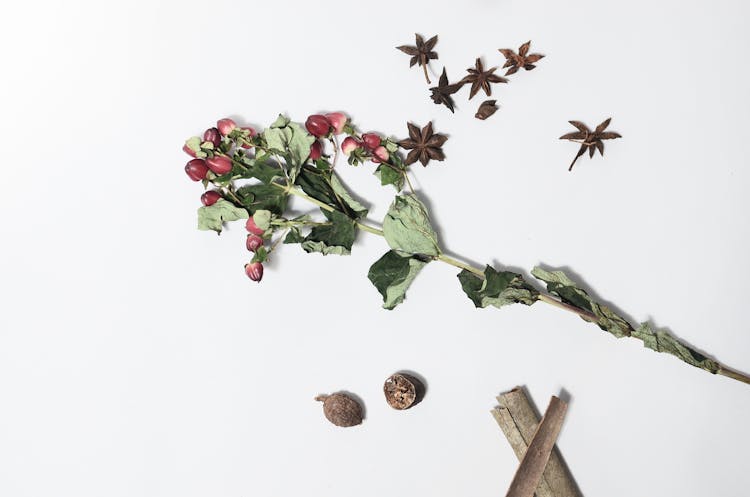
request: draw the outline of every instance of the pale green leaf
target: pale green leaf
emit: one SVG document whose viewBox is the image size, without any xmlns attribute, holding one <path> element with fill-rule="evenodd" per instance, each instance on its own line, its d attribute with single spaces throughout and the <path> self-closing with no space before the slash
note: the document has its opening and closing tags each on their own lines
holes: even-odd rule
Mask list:
<svg viewBox="0 0 750 497">
<path fill-rule="evenodd" d="M 248 219 L 249 217 L 247 210 L 235 206 L 222 198 L 210 206 L 203 206 L 198 209 L 198 230 L 213 230 L 220 234 L 222 230 L 224 222 L 229 222 L 241 219 Z"/>
<path fill-rule="evenodd" d="M 412 256 L 403 257 L 394 251 L 389 251 L 371 266 L 367 276 L 381 294 L 384 302 L 383 307 L 390 310 L 394 308 L 404 300 L 407 289 L 427 262 Z"/>
<path fill-rule="evenodd" d="M 437 256 L 441 253 L 437 241 L 437 236 L 430 223 L 426 208 L 414 195 L 408 194 L 396 197 L 384 219 L 383 228 L 385 238 L 391 248 L 397 251 L 407 254 L 421 254 L 431 256 Z"/>
</svg>

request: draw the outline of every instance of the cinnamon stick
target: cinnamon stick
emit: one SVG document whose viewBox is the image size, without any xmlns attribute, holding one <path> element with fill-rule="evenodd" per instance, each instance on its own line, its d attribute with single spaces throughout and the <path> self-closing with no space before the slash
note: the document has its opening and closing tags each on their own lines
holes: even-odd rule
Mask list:
<svg viewBox="0 0 750 497">
<path fill-rule="evenodd" d="M 493 415 L 519 460 L 523 458 L 533 438 L 539 423 L 539 416 L 522 388 L 516 388 L 497 397 L 500 405 L 491 411 Z M 556 447 L 551 454 L 535 492 L 537 497 L 581 497 L 581 494 L 574 480 Z"/>
</svg>

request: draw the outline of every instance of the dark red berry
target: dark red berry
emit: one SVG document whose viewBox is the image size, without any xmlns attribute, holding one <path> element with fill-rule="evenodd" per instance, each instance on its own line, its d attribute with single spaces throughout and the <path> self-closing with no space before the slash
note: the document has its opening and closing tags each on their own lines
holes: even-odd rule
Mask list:
<svg viewBox="0 0 750 497">
<path fill-rule="evenodd" d="M 229 135 L 236 127 L 236 123 L 232 119 L 228 118 L 224 118 L 217 121 L 217 127 L 220 133 L 225 136 Z"/>
<path fill-rule="evenodd" d="M 203 193 L 200 198 L 203 205 L 208 206 L 215 204 L 218 200 L 222 198 L 219 192 L 212 190 L 210 190 Z"/>
<path fill-rule="evenodd" d="M 329 122 L 324 115 L 312 115 L 307 118 L 305 125 L 307 130 L 314 136 L 319 137 L 326 136 L 329 132 L 331 126 Z"/>
<path fill-rule="evenodd" d="M 222 175 L 227 173 L 231 171 L 232 167 L 232 162 L 228 157 L 224 156 L 215 156 L 206 160 L 206 163 L 209 169 L 213 172 L 218 175 Z"/>
<path fill-rule="evenodd" d="M 322 145 L 320 141 L 316 140 L 311 146 L 310 149 L 310 156 L 309 154 L 310 159 L 315 160 L 319 159 L 322 155 Z"/>
<path fill-rule="evenodd" d="M 248 132 L 248 137 L 245 139 L 249 141 L 251 137 L 253 137 L 257 135 L 257 133 L 254 128 L 250 127 L 242 127 L 241 129 Z M 245 149 L 253 148 L 251 147 L 253 146 L 249 144 L 243 139 L 240 146 Z"/>
<path fill-rule="evenodd" d="M 257 249 L 263 245 L 263 241 L 261 237 L 257 235 L 253 234 L 248 234 L 246 241 L 246 246 L 247 250 L 254 253 Z"/>
<path fill-rule="evenodd" d="M 329 123 L 333 128 L 335 134 L 342 134 L 348 119 L 343 113 L 335 112 L 324 115 Z"/>
<path fill-rule="evenodd" d="M 248 277 L 253 281 L 260 282 L 263 276 L 263 265 L 259 262 L 254 262 L 245 265 L 245 272 Z"/>
<path fill-rule="evenodd" d="M 247 231 L 253 234 L 258 235 L 262 235 L 264 234 L 264 230 L 258 227 L 255 222 L 252 216 L 246 222 L 246 227 Z"/>
<path fill-rule="evenodd" d="M 381 145 L 381 139 L 379 135 L 372 133 L 366 133 L 362 135 L 362 140 L 364 145 L 366 149 L 370 150 L 374 150 Z"/>
<path fill-rule="evenodd" d="M 211 142 L 216 148 L 220 145 L 222 138 L 220 133 L 218 129 L 214 127 L 215 128 L 210 128 L 205 131 L 203 137 L 204 142 Z"/>
<path fill-rule="evenodd" d="M 208 169 L 206 162 L 202 159 L 196 159 L 198 158 L 190 160 L 185 167 L 185 171 L 190 178 L 194 181 L 200 181 L 206 178 L 206 176 Z"/>
</svg>

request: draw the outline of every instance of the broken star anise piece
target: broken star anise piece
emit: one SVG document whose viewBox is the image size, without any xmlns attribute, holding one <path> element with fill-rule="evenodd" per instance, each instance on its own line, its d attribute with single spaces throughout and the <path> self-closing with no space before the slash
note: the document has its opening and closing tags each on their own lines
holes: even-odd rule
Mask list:
<svg viewBox="0 0 750 497">
<path fill-rule="evenodd" d="M 431 84 L 427 71 L 427 65 L 430 59 L 438 59 L 438 54 L 433 50 L 437 42 L 437 34 L 425 42 L 420 34 L 415 34 L 416 40 L 415 46 L 404 45 L 396 47 L 399 50 L 407 54 L 412 56 L 410 60 L 410 67 L 413 67 L 417 63 L 422 66 L 427 83 Z"/>
<path fill-rule="evenodd" d="M 443 161 L 445 157 L 441 148 L 447 139 L 445 135 L 434 133 L 430 122 L 420 130 L 419 127 L 411 123 L 407 123 L 410 138 L 399 141 L 398 143 L 401 147 L 410 151 L 407 155 L 404 163 L 407 165 L 414 163 L 418 160 L 426 167 L 427 163 L 431 160 Z"/>
<path fill-rule="evenodd" d="M 439 105 L 442 104 L 446 106 L 451 112 L 454 112 L 454 103 L 451 95 L 458 91 L 463 86 L 461 83 L 449 84 L 447 76 L 446 69 L 444 68 L 439 80 L 438 86 L 430 88 L 431 93 L 432 91 L 431 97 L 434 103 Z"/>
<path fill-rule="evenodd" d="M 469 99 L 476 95 L 480 89 L 484 90 L 487 96 L 491 96 L 491 83 L 508 83 L 507 79 L 494 73 L 497 67 L 493 67 L 485 71 L 480 58 L 477 57 L 474 68 L 468 68 L 469 75 L 465 76 L 461 81 L 462 84 L 471 83 L 471 87 Z"/>
<path fill-rule="evenodd" d="M 530 40 L 520 46 L 517 53 L 511 49 L 498 49 L 505 56 L 506 61 L 502 68 L 509 68 L 505 74 L 506 76 L 516 73 L 521 67 L 528 71 L 533 69 L 537 66 L 533 65 L 545 56 L 544 55 L 538 54 L 528 54 L 531 42 Z"/>
<path fill-rule="evenodd" d="M 583 155 L 588 149 L 591 158 L 597 149 L 603 156 L 604 146 L 602 140 L 621 138 L 619 133 L 604 130 L 610 125 L 611 118 L 608 118 L 597 126 L 593 132 L 583 123 L 579 121 L 569 121 L 569 123 L 578 129 L 578 131 L 565 134 L 559 138 L 582 144 L 577 154 L 570 165 L 569 171 L 571 171 L 577 159 Z"/>
<path fill-rule="evenodd" d="M 475 115 L 476 119 L 484 120 L 491 116 L 498 110 L 498 106 L 496 104 L 496 100 L 485 100 L 480 106 L 477 111 Z"/>
</svg>

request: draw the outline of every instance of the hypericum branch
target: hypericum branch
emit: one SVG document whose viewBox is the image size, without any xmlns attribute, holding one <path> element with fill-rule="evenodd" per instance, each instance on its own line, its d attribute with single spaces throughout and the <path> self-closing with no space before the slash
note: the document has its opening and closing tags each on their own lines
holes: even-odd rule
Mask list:
<svg viewBox="0 0 750 497">
<path fill-rule="evenodd" d="M 547 287 L 545 292 L 531 284 L 520 274 L 488 266 L 479 268 L 445 254 L 431 224 L 427 208 L 414 192 L 404 193 L 402 188 L 408 184 L 409 166 L 418 160 L 425 165 L 431 160 L 444 160 L 442 147 L 447 137 L 433 132 L 431 123 L 422 128 L 409 124 L 409 139 L 395 141 L 374 133 L 359 134 L 342 113 L 309 116 L 304 126 L 281 116 L 261 134 L 250 128 L 240 128 L 230 119 L 222 119 L 200 137 L 188 139 L 183 150 L 194 157 L 184 168 L 190 179 L 215 187 L 201 195 L 203 206 L 198 209 L 198 229 L 221 232 L 224 223 L 244 219 L 249 233 L 245 247 L 254 254 L 244 271 L 253 281 L 260 281 L 263 276 L 263 264 L 278 244 L 298 244 L 308 253 L 347 255 L 351 252 L 357 233 L 362 231 L 383 237 L 390 249 L 369 268 L 368 277 L 383 298 L 383 308 L 393 309 L 404 300 L 409 286 L 427 264 L 438 261 L 461 269 L 457 276 L 462 289 L 476 307 L 501 307 L 512 304 L 532 305 L 540 301 L 572 313 L 618 338 L 630 337 L 641 340 L 647 348 L 672 355 L 693 366 L 749 384 L 750 377 L 726 367 L 685 344 L 664 330 L 654 329 L 647 323 L 633 325 L 606 305 L 591 298 L 585 290 L 562 271 L 549 271 L 536 266 L 530 274 Z M 327 142 L 336 147 L 335 135 L 345 135 L 340 147 L 350 165 L 367 167 L 368 163 L 375 164 L 374 174 L 382 185 L 394 186 L 396 194 L 380 228 L 371 225 L 366 218 L 368 210 L 346 189 L 323 151 L 322 143 Z M 300 198 L 319 208 L 322 221 L 316 221 L 309 215 L 288 218 L 288 199 L 292 196 Z M 401 157 L 404 147 L 410 149 L 406 161 Z"/>
</svg>

